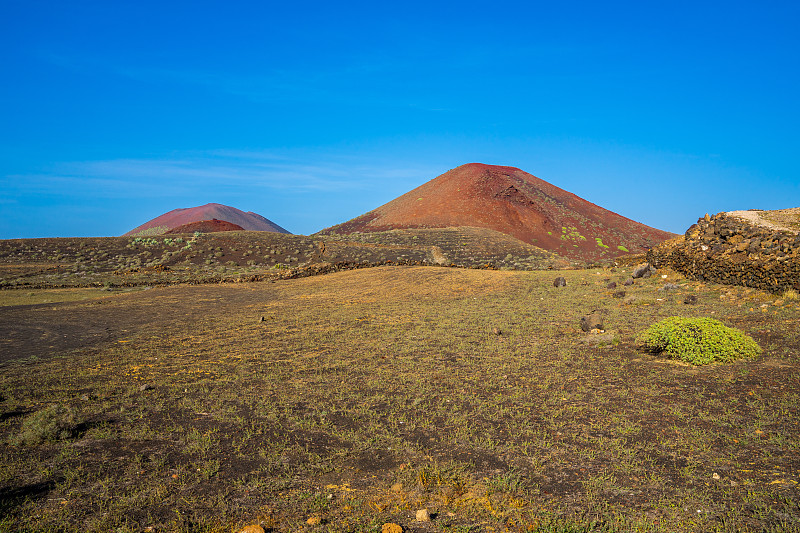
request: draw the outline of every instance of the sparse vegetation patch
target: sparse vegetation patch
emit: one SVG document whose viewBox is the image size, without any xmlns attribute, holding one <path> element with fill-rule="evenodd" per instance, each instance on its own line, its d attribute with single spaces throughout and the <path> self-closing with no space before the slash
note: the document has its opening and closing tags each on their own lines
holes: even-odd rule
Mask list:
<svg viewBox="0 0 800 533">
<path fill-rule="evenodd" d="M 622 266 L 577 270 L 521 270 L 549 261 L 532 247 L 507 248 L 498 237 L 454 229 L 406 231 L 334 238 L 262 235 L 250 232 L 202 236 L 190 252 L 162 258 L 177 248 L 163 243 L 135 251 L 125 248 L 129 238 L 0 242 L 0 268 L 8 280 L 68 282 L 80 275 L 38 264 L 42 257 L 62 255 L 100 272 L 97 281 L 175 279 L 198 283 L 125 292 L 115 285 L 92 289 L 6 289 L 0 293 L 0 531 L 192 531 L 232 533 L 251 523 L 273 533 L 380 531 L 388 522 L 407 532 L 636 531 L 655 533 L 797 531 L 800 433 L 800 304 L 789 296 L 687 280 L 666 269 L 635 280 L 629 276 L 642 257 Z M 636 335 L 661 320 L 683 314 L 716 317 L 755 338 L 765 351 L 758 359 L 690 368 L 641 354 Z M 338 271 L 329 263 L 313 277 L 288 280 L 310 256 L 421 261 L 411 241 L 437 247 L 448 262 L 492 266 L 482 269 L 405 266 Z M 270 270 L 267 282 L 207 284 L 205 275 L 225 279 Z M 114 275 L 104 254 L 114 263 L 142 258 L 140 271 Z M 592 310 L 603 310 L 603 324 L 582 330 L 578 318 Z M 169 270 L 145 267 L 144 250 Z M 565 286 L 553 287 L 554 277 L 564 277 Z"/>
<path fill-rule="evenodd" d="M 33 444 L 39 444 L 43 442 L 65 439 L 71 436 L 75 428 L 75 415 L 73 409 L 61 404 L 54 404 L 35 412 L 24 419 L 19 432 L 10 439 L 12 444 L 20 445 Z"/>
</svg>

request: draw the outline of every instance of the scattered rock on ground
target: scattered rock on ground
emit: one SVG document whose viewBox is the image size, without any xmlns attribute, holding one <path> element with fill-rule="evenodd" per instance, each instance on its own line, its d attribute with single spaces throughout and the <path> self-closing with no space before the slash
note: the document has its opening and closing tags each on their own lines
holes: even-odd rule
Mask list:
<svg viewBox="0 0 800 533">
<path fill-rule="evenodd" d="M 143 391 L 153 390 L 155 387 L 151 384 L 147 383 L 149 384 L 144 384 L 139 387 L 139 391 L 145 392 Z"/>
<path fill-rule="evenodd" d="M 691 295 L 688 295 L 684 298 L 683 303 L 689 305 L 696 304 L 698 300 L 697 296 L 693 294 L 689 294 Z"/>
<path fill-rule="evenodd" d="M 259 525 L 248 525 L 239 531 L 239 533 L 265 533 L 265 530 Z"/>
<path fill-rule="evenodd" d="M 637 298 L 635 296 L 631 295 L 632 296 L 628 296 L 623 300 L 623 304 L 632 304 L 636 302 L 637 300 Z"/>
<path fill-rule="evenodd" d="M 494 327 L 493 326 L 492 331 L 493 334 L 498 336 L 502 334 L 502 332 L 499 327 Z"/>
<path fill-rule="evenodd" d="M 663 291 L 676 290 L 680 289 L 680 286 L 676 284 L 672 283 L 666 283 L 663 287 L 659 289 L 659 291 Z"/>
<path fill-rule="evenodd" d="M 428 509 L 420 509 L 422 510 L 417 510 L 416 515 L 416 521 L 421 522 L 429 522 L 431 518 L 430 517 L 430 513 L 429 515 Z"/>
<path fill-rule="evenodd" d="M 400 525 L 393 523 L 385 523 L 382 527 L 382 533 L 403 533 L 403 529 Z"/>
<path fill-rule="evenodd" d="M 582 331 L 588 332 L 594 329 L 604 329 L 603 321 L 603 314 L 604 314 L 602 310 L 596 310 L 591 313 L 582 317 L 580 323 Z"/>
<path fill-rule="evenodd" d="M 553 282 L 553 286 L 556 287 L 563 287 L 567 285 L 566 280 L 564 277 L 558 276 Z"/>
<path fill-rule="evenodd" d="M 634 284 L 635 283 L 633 278 L 629 277 L 623 283 L 624 286 L 630 286 Z"/>
<path fill-rule="evenodd" d="M 625 297 L 626 293 L 626 291 L 622 290 L 618 291 L 615 291 L 612 296 L 615 298 L 621 298 Z"/>
<path fill-rule="evenodd" d="M 640 265 L 633 270 L 632 276 L 634 279 L 643 278 L 647 278 L 651 276 L 655 271 L 655 270 L 649 263 L 645 263 Z"/>
<path fill-rule="evenodd" d="M 606 286 L 607 289 L 615 289 L 617 286 L 616 282 L 613 282 L 613 281 L 609 283 Z"/>
</svg>

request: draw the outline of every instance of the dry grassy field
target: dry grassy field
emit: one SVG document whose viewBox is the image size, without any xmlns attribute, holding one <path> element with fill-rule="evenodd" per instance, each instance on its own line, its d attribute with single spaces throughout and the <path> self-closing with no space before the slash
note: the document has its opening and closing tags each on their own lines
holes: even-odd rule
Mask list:
<svg viewBox="0 0 800 533">
<path fill-rule="evenodd" d="M 626 288 L 624 298 L 605 284 L 627 278 L 631 268 L 529 272 L 400 266 L 372 268 L 276 282 L 168 286 L 128 291 L 17 289 L 0 293 L 0 531 L 237 531 L 251 523 L 270 531 L 380 531 L 383 523 L 398 523 L 407 531 L 479 532 L 498 531 L 800 531 L 800 302 L 795 295 L 776 296 L 747 289 L 692 282 L 666 270 Z M 643 352 L 635 338 L 651 323 L 673 316 L 712 316 L 753 336 L 765 352 L 754 360 L 695 367 Z M 580 329 L 581 315 L 604 308 L 606 334 L 589 336 Z M 417 509 L 429 509 L 431 522 L 415 521 Z M 555 275 L 565 276 L 567 287 L 553 287 Z M 697 296 L 696 305 L 682 303 L 689 294 Z M 668 281 L 679 288 L 660 291 Z"/>
</svg>

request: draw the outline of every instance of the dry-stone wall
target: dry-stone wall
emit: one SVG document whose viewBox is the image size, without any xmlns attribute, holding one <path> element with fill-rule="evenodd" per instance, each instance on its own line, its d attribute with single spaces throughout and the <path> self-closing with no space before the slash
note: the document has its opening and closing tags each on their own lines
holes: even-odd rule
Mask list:
<svg viewBox="0 0 800 533">
<path fill-rule="evenodd" d="M 788 289 L 800 290 L 800 234 L 792 231 L 778 231 L 726 213 L 720 213 L 714 216 L 707 215 L 687 230 L 684 236 L 664 242 L 647 253 L 648 262 L 657 267 L 668 266 L 691 279 L 706 280 L 720 283 L 746 286 L 773 292 L 781 292 Z"/>
</svg>

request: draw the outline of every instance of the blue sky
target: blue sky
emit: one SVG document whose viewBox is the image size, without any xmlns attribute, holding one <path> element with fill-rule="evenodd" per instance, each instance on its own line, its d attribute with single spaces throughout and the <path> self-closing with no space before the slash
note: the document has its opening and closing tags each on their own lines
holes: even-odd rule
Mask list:
<svg viewBox="0 0 800 533">
<path fill-rule="evenodd" d="M 302 2 L 161 2 L 0 0 L 0 107 L 0 238 L 118 235 L 168 210 L 217 202 L 261 214 L 295 233 L 308 234 L 368 211 L 460 164 L 475 162 L 516 166 L 603 207 L 655 227 L 681 233 L 703 213 L 752 208 L 773 209 L 800 206 L 800 132 L 800 9 L 797 2 Z"/>
</svg>

